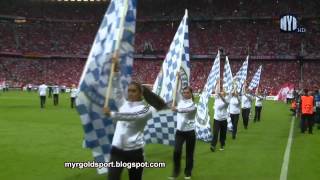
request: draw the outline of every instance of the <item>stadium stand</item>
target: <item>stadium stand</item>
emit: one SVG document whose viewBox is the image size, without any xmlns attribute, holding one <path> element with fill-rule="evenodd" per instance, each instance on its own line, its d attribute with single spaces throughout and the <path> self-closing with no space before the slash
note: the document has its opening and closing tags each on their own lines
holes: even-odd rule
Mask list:
<svg viewBox="0 0 320 180">
<path fill-rule="evenodd" d="M 233 0 L 233 3 L 213 0 L 207 0 L 194 6 L 199 1 L 183 0 L 173 3 L 168 0 L 158 1 L 144 0 L 145 3 L 139 3 L 138 21 L 135 43 L 135 50 L 136 56 L 133 76 L 135 80 L 149 84 L 154 82 L 179 22 L 185 8 L 189 9 L 191 20 L 189 24 L 191 64 L 191 85 L 197 90 L 201 90 L 209 73 L 214 56 L 218 49 L 223 49 L 225 55 L 228 55 L 231 60 L 232 71 L 234 75 L 247 54 L 251 55 L 249 74 L 250 80 L 259 65 L 263 64 L 263 69 L 261 86 L 273 95 L 283 83 L 292 83 L 298 86 L 300 79 L 304 80 L 304 86 L 313 88 L 319 85 L 320 45 L 320 30 L 316 7 L 317 1 L 310 1 L 302 3 L 298 1 L 272 1 L 264 2 L 264 7 L 259 6 L 259 1 L 249 1 Z M 107 2 L 93 3 L 71 3 L 22 1 L 13 3 L 8 1 L 1 1 L 0 8 L 0 76 L 10 82 L 10 86 L 22 86 L 29 83 L 38 85 L 41 81 L 66 85 L 77 84 L 88 53 L 106 7 Z M 305 33 L 281 33 L 279 29 L 279 15 L 289 12 L 293 12 L 305 18 L 301 21 L 307 30 Z M 27 19 L 23 22 L 15 21 L 20 19 Z"/>
</svg>

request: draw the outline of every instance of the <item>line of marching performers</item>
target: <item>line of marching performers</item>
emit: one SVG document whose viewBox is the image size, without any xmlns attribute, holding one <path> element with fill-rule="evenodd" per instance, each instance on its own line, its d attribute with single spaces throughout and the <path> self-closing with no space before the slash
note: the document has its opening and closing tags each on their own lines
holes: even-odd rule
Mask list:
<svg viewBox="0 0 320 180">
<path fill-rule="evenodd" d="M 255 109 L 254 122 L 259 122 L 261 118 L 262 102 L 264 98 L 259 91 L 256 91 L 255 94 L 251 91 L 248 90 L 245 82 L 243 89 L 242 94 L 239 94 L 235 89 L 230 95 L 224 92 L 223 88 L 218 89 L 216 88 L 215 92 L 214 99 L 215 99 L 214 104 L 214 116 L 213 133 L 213 137 L 210 148 L 213 153 L 216 149 L 216 147 L 218 140 L 218 136 L 220 143 L 220 150 L 224 150 L 226 137 L 228 126 L 228 118 L 230 117 L 232 125 L 232 139 L 236 139 L 238 126 L 239 116 L 240 118 L 240 111 L 242 115 L 244 129 L 248 129 L 250 112 L 254 99 L 255 101 Z"/>
<path fill-rule="evenodd" d="M 147 120 L 151 118 L 152 111 L 167 108 L 167 106 L 162 99 L 147 88 L 136 82 L 129 83 L 128 92 L 128 96 L 126 100 L 121 92 L 119 87 L 117 92 L 116 86 L 119 82 L 116 75 L 114 78 L 115 90 L 114 94 L 117 99 L 118 106 L 120 107 L 118 112 L 113 112 L 108 108 L 104 108 L 104 113 L 112 118 L 116 123 L 116 127 L 112 143 L 110 158 L 110 162 L 122 161 L 125 162 L 144 162 L 144 157 L 143 153 L 144 143 L 143 134 Z M 235 140 L 237 133 L 237 126 L 241 109 L 242 113 L 244 128 L 248 129 L 250 111 L 252 103 L 255 97 L 256 111 L 254 121 L 260 121 L 263 97 L 259 93 L 254 95 L 248 92 L 241 95 L 241 96 L 234 91 L 231 95 L 227 95 L 222 88 L 220 92 L 215 94 L 214 111 L 213 137 L 210 148 L 213 152 L 215 150 L 219 135 L 221 145 L 220 150 L 224 150 L 227 130 L 227 119 L 230 111 L 231 120 L 233 125 L 232 136 Z M 196 142 L 195 121 L 196 108 L 191 87 L 182 88 L 181 97 L 177 103 L 170 108 L 177 113 L 177 124 L 175 138 L 175 143 L 173 157 L 173 171 L 169 179 L 175 179 L 180 175 L 180 170 L 183 144 L 186 143 L 186 166 L 184 170 L 184 179 L 191 179 L 195 146 Z M 129 169 L 129 180 L 138 180 L 142 179 L 143 167 Z M 123 168 L 109 168 L 108 180 L 120 180 Z"/>
</svg>

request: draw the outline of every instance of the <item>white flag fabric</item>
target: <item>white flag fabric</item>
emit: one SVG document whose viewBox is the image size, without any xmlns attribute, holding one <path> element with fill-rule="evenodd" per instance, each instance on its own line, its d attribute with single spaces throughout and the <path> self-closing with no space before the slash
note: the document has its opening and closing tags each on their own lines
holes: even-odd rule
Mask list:
<svg viewBox="0 0 320 180">
<path fill-rule="evenodd" d="M 253 78 L 250 83 L 248 89 L 251 90 L 252 90 L 258 87 L 260 80 L 262 68 L 262 66 L 261 64 L 258 70 L 257 70 L 253 77 Z"/>
<path fill-rule="evenodd" d="M 181 67 L 186 74 L 188 78 L 188 84 L 189 82 L 190 71 L 189 52 L 189 46 L 188 23 L 188 15 L 187 10 L 179 26 L 177 31 L 171 44 L 168 52 L 162 65 L 161 74 L 160 72 L 158 76 L 155 85 L 161 87 L 159 95 L 166 101 L 164 102 L 169 102 L 173 100 L 173 92 L 176 87 L 177 73 L 181 72 Z M 155 87 L 152 89 L 159 89 L 159 87 Z"/>
<path fill-rule="evenodd" d="M 245 81 L 246 81 L 248 68 L 249 56 L 247 56 L 245 61 L 239 70 L 234 78 L 236 83 L 237 92 L 240 93 L 240 92 Z"/>
<path fill-rule="evenodd" d="M 177 93 L 180 93 L 180 89 L 184 87 L 189 86 L 190 74 L 190 67 L 189 46 L 188 23 L 188 14 L 186 9 L 185 14 L 180 24 L 172 42 L 169 51 L 166 56 L 159 74 L 153 87 L 153 92 L 154 92 L 164 99 L 167 104 L 173 100 L 173 94 L 176 84 L 176 78 L 178 72 L 180 77 L 181 82 L 178 86 Z M 153 118 L 148 121 L 144 131 L 144 138 L 146 143 L 156 143 L 170 145 L 174 145 L 175 138 L 176 118 L 176 114 L 170 110 L 158 111 L 160 112 L 153 113 Z"/>
<path fill-rule="evenodd" d="M 196 131 L 197 139 L 199 139 L 207 142 L 211 141 L 212 137 L 211 127 L 210 126 L 210 121 L 208 105 L 209 99 L 215 86 L 220 78 L 220 52 L 218 52 L 214 62 L 211 70 L 204 88 L 200 96 L 200 99 L 197 107 L 196 120 Z"/>
<path fill-rule="evenodd" d="M 223 87 L 226 93 L 231 93 L 231 92 L 233 88 L 233 78 L 229 62 L 228 56 L 226 56 L 225 65 L 224 64 L 223 80 Z"/>
<path fill-rule="evenodd" d="M 115 127 L 111 119 L 103 114 L 103 110 L 106 92 L 109 82 L 108 82 L 111 71 L 112 57 L 118 51 L 119 59 L 119 72 L 122 92 L 127 92 L 127 87 L 131 80 L 134 46 L 134 40 L 136 17 L 136 0 L 111 0 L 108 8 L 97 33 L 79 83 L 79 93 L 76 102 L 76 107 L 79 114 L 84 131 L 84 145 L 92 150 L 95 162 L 103 163 L 108 162 L 110 157 L 110 151 Z M 118 108 L 114 97 L 110 97 L 108 104 L 111 110 L 117 110 Z M 108 172 L 106 168 L 97 168 L 99 174 Z"/>
</svg>

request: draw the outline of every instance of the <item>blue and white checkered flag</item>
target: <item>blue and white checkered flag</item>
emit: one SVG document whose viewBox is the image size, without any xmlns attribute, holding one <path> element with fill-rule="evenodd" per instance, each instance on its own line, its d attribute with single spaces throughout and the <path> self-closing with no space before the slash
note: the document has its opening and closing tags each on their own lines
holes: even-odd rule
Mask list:
<svg viewBox="0 0 320 180">
<path fill-rule="evenodd" d="M 121 87 L 125 93 L 131 78 L 133 61 L 135 25 L 136 19 L 136 0 L 112 0 L 110 3 L 96 36 L 82 74 L 79 85 L 79 93 L 76 102 L 77 111 L 80 115 L 82 126 L 83 124 L 85 146 L 92 149 L 93 155 L 96 162 L 109 162 L 109 153 L 115 128 L 112 120 L 104 115 L 103 111 L 106 95 L 106 90 L 109 84 L 108 80 L 110 75 L 113 54 L 118 52 L 119 62 Z M 114 98 L 110 96 L 109 103 L 110 110 L 117 110 L 117 105 Z M 107 172 L 107 169 L 101 168 L 102 169 L 97 169 L 99 174 Z"/>
<path fill-rule="evenodd" d="M 237 73 L 234 79 L 235 79 L 237 88 L 237 92 L 240 93 L 241 90 L 243 85 L 246 80 L 247 76 L 248 66 L 249 56 L 247 56 L 246 60 L 241 67 Z"/>
<path fill-rule="evenodd" d="M 162 79 L 160 97 L 161 97 L 166 101 L 164 102 L 169 102 L 173 100 L 173 92 L 176 86 L 177 74 L 179 72 L 182 65 L 183 58 L 188 58 L 189 60 L 189 43 L 188 43 L 186 48 L 184 44 L 188 42 L 188 14 L 186 9 L 186 12 L 181 22 L 175 35 L 165 59 L 162 65 L 163 78 Z"/>
<path fill-rule="evenodd" d="M 163 111 L 153 112 L 152 116 L 153 118 L 152 119 L 147 121 L 147 125 L 144 130 L 144 139 L 146 143 L 149 143 L 171 145 L 173 146 L 175 141 L 175 134 L 176 120 L 177 114 L 174 112 L 170 110 L 161 110 Z"/>
<path fill-rule="evenodd" d="M 261 64 L 258 70 L 257 70 L 253 77 L 252 81 L 251 81 L 249 86 L 248 89 L 251 90 L 256 89 L 254 88 L 258 87 L 260 79 L 262 69 L 262 65 Z"/>
<path fill-rule="evenodd" d="M 223 87 L 226 93 L 230 93 L 232 91 L 233 87 L 233 78 L 230 66 L 228 57 L 226 55 L 226 59 L 224 67 L 223 80 Z"/>
<path fill-rule="evenodd" d="M 172 101 L 173 99 L 174 88 L 176 88 L 176 73 L 178 72 L 180 75 L 180 83 L 178 88 L 177 93 L 179 93 L 179 89 L 189 85 L 190 75 L 190 67 L 189 46 L 188 23 L 188 15 L 186 10 L 185 14 L 181 22 L 172 42 L 168 53 L 163 64 L 160 72 L 153 87 L 153 92 L 158 94 L 168 103 Z M 153 113 L 153 118 L 147 122 L 147 126 L 145 127 L 144 136 L 146 143 L 156 143 L 170 145 L 174 145 L 175 138 L 176 118 L 176 113 L 174 113 L 170 110 L 166 110 Z"/>
<path fill-rule="evenodd" d="M 208 102 L 214 88 L 220 78 L 220 53 L 219 50 L 211 70 L 204 88 L 200 96 L 200 99 L 197 107 L 196 120 L 196 131 L 197 139 L 203 140 L 203 141 L 207 142 L 211 141 L 212 137 L 211 129 L 210 124 L 210 119 L 208 106 Z"/>
</svg>

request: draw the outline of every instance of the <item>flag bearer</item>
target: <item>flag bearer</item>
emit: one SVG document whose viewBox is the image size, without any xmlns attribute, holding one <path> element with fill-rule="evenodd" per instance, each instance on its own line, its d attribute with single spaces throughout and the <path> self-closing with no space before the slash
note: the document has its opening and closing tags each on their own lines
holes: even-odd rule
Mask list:
<svg viewBox="0 0 320 180">
<path fill-rule="evenodd" d="M 163 100 L 147 88 L 136 82 L 131 82 L 128 87 L 128 100 L 124 99 L 124 93 L 121 92 L 119 75 L 116 75 L 113 80 L 116 85 L 114 94 L 117 100 L 117 104 L 119 108 L 119 112 L 113 112 L 108 109 L 110 108 L 104 108 L 104 113 L 112 118 L 112 120 L 116 122 L 116 126 L 112 142 L 112 146 L 110 154 L 110 162 L 115 162 L 138 163 L 136 162 L 142 163 L 144 160 L 143 150 L 144 144 L 144 128 L 148 120 L 152 118 L 152 113 L 150 105 L 158 110 L 163 109 L 166 105 Z M 110 167 L 108 174 L 108 180 L 119 180 L 123 169 L 122 167 Z M 128 169 L 129 173 L 129 180 L 142 180 L 143 167 L 139 168 L 134 168 Z M 146 102 L 143 101 L 143 97 Z"/>
<path fill-rule="evenodd" d="M 172 176 L 168 179 L 174 179 L 178 177 L 180 173 L 181 161 L 182 152 L 183 144 L 186 143 L 186 166 L 184 170 L 185 179 L 191 179 L 192 172 L 193 166 L 193 162 L 196 139 L 195 130 L 195 121 L 196 107 L 194 101 L 193 93 L 191 87 L 184 87 L 182 94 L 182 99 L 178 102 L 177 106 L 173 106 L 172 109 L 175 112 L 177 112 L 177 124 L 175 138 L 175 143 L 173 157 L 174 164 Z"/>
<path fill-rule="evenodd" d="M 214 107 L 214 119 L 213 138 L 211 144 L 210 150 L 213 152 L 215 151 L 217 142 L 218 140 L 218 135 L 220 139 L 220 151 L 224 150 L 226 137 L 227 131 L 227 126 L 228 110 L 229 102 L 227 98 L 226 97 L 226 93 L 224 92 L 222 87 L 220 88 L 220 85 L 218 85 L 218 88 L 216 88 L 216 93 L 214 97 L 215 98 Z M 217 89 L 220 89 L 220 90 L 221 91 L 217 91 Z"/>
<path fill-rule="evenodd" d="M 240 109 L 241 101 L 238 93 L 235 89 L 231 96 L 230 101 L 229 110 L 230 112 L 230 116 L 232 124 L 232 139 L 236 139 L 237 131 L 238 122 L 240 114 Z"/>
</svg>

